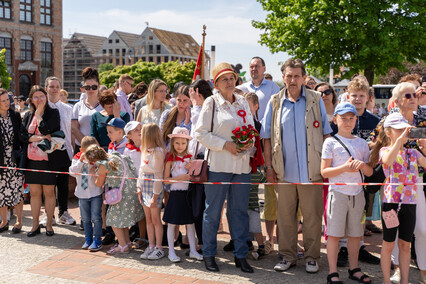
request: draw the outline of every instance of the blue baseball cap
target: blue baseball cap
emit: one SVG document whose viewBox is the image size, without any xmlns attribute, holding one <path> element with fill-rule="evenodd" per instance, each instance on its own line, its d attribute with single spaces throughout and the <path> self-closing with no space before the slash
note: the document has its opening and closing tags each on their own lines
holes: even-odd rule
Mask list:
<svg viewBox="0 0 426 284">
<path fill-rule="evenodd" d="M 105 126 L 110 126 L 117 127 L 123 129 L 125 128 L 126 124 L 126 122 L 120 118 L 115 118 L 111 119 L 108 123 L 100 123 Z"/>
<path fill-rule="evenodd" d="M 356 115 L 357 115 L 357 112 L 355 106 L 348 102 L 342 102 L 337 105 L 335 109 L 334 116 L 338 115 L 336 114 L 342 115 L 347 113 L 350 112 Z"/>
</svg>

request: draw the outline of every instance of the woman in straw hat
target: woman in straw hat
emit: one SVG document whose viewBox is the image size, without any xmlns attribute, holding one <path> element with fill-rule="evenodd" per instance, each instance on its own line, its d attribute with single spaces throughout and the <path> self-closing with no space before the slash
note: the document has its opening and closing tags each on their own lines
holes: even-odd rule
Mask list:
<svg viewBox="0 0 426 284">
<path fill-rule="evenodd" d="M 253 269 L 247 262 L 245 257 L 248 251 L 247 241 L 249 224 L 247 211 L 250 187 L 250 175 L 251 171 L 249 150 L 253 147 L 253 143 L 248 143 L 240 148 L 232 139 L 233 131 L 237 128 L 254 124 L 248 103 L 245 98 L 234 93 L 235 85 L 238 77 L 229 63 L 220 63 L 213 68 L 214 88 L 213 96 L 207 98 L 204 103 L 196 126 L 196 139 L 208 149 L 207 159 L 209 163 L 209 182 L 227 182 L 248 183 L 241 184 L 205 185 L 206 205 L 203 220 L 203 253 L 206 269 L 212 271 L 220 271 L 215 261 L 215 256 L 217 249 L 217 235 L 221 214 L 222 206 L 227 195 L 227 214 L 232 238 L 235 246 L 234 253 L 236 267 L 240 267 L 242 271 L 252 273 Z"/>
</svg>

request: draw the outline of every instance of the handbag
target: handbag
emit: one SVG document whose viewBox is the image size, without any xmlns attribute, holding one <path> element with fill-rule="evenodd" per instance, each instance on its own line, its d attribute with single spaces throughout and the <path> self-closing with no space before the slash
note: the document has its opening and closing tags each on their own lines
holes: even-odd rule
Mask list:
<svg viewBox="0 0 426 284">
<path fill-rule="evenodd" d="M 382 164 L 380 164 L 373 168 L 373 174 L 369 177 L 365 177 L 365 182 L 368 183 L 383 183 L 383 182 L 386 178 L 383 169 Z M 365 185 L 364 188 L 369 194 L 374 194 L 381 189 L 381 185 Z"/>
<path fill-rule="evenodd" d="M 126 175 L 127 170 L 126 169 L 126 165 L 122 157 L 120 157 L 121 160 L 123 164 L 124 172 L 121 182 L 120 187 L 118 188 L 106 188 L 105 191 L 105 197 L 104 204 L 111 205 L 113 205 L 119 203 L 122 199 L 122 191 Z"/>
<path fill-rule="evenodd" d="M 207 182 L 208 180 L 208 158 L 210 153 L 209 149 L 206 159 L 194 159 L 191 161 L 191 165 L 189 170 L 188 173 L 190 176 L 190 181 L 193 182 Z M 213 98 L 213 106 L 211 124 L 211 133 L 213 130 L 213 123 L 215 108 L 215 101 Z M 197 140 L 196 151 L 193 157 L 197 157 L 199 145 L 199 143 Z"/>
</svg>

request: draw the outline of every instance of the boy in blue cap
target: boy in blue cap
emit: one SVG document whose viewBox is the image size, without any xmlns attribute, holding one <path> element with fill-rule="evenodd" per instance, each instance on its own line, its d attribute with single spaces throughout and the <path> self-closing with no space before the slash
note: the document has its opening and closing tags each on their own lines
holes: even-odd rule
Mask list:
<svg viewBox="0 0 426 284">
<path fill-rule="evenodd" d="M 327 248 L 327 254 L 329 266 L 329 274 L 327 277 L 327 283 L 339 283 L 339 276 L 337 272 L 337 258 L 339 246 L 339 239 L 348 236 L 349 270 L 350 279 L 356 280 L 366 284 L 371 282 L 367 275 L 363 274 L 358 267 L 358 261 L 359 245 L 360 239 L 364 232 L 361 221 L 364 213 L 365 199 L 362 185 L 330 185 L 327 200 L 327 231 L 328 235 Z M 367 142 L 363 139 L 351 134 L 356 124 L 357 118 L 357 110 L 352 104 L 345 102 L 337 105 L 334 114 L 333 121 L 338 127 L 338 131 L 335 136 L 327 138 L 324 143 L 322 153 L 321 173 L 324 178 L 328 178 L 330 183 L 363 183 L 363 175 L 370 176 L 373 172 L 372 167 L 367 164 L 369 159 L 369 148 Z"/>
<path fill-rule="evenodd" d="M 122 155 L 126 147 L 127 140 L 124 129 L 126 125 L 126 122 L 120 118 L 114 118 L 111 120 L 106 124 L 108 136 L 109 137 L 111 141 L 108 148 L 108 154 L 112 154 L 114 152 L 118 152 Z"/>
</svg>

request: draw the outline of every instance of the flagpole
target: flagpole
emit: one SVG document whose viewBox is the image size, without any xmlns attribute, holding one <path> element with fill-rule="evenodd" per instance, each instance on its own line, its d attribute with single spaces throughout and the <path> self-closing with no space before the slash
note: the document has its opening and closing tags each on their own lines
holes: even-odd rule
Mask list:
<svg viewBox="0 0 426 284">
<path fill-rule="evenodd" d="M 203 25 L 203 30 L 202 37 L 203 35 L 202 48 L 202 52 L 201 69 L 201 79 L 204 79 L 204 72 L 205 67 L 204 63 L 205 57 L 205 38 L 206 34 L 205 29 L 206 31 L 206 25 Z"/>
</svg>

